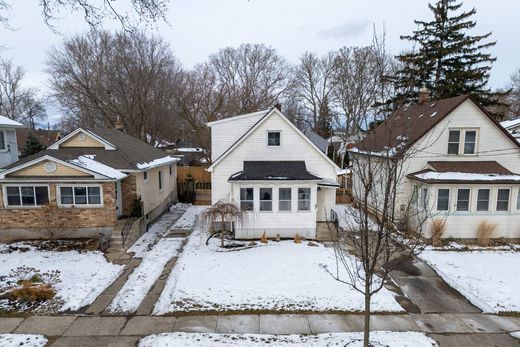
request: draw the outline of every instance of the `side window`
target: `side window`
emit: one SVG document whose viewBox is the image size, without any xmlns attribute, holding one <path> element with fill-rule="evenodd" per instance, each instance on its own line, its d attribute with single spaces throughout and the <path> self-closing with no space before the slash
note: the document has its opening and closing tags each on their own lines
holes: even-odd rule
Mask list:
<svg viewBox="0 0 520 347">
<path fill-rule="evenodd" d="M 169 175 L 171 176 L 173 173 L 172 165 L 170 165 L 169 168 Z"/>
<path fill-rule="evenodd" d="M 460 130 L 451 130 L 449 131 L 448 150 L 448 154 L 457 154 L 459 153 L 460 135 Z"/>
<path fill-rule="evenodd" d="M 0 151 L 2 151 L 7 149 L 6 142 L 6 135 L 5 131 L 0 131 Z"/>
<path fill-rule="evenodd" d="M 148 172 L 146 171 L 143 172 L 143 177 L 145 181 L 148 180 Z"/>
<path fill-rule="evenodd" d="M 253 211 L 254 201 L 253 188 L 241 188 L 240 191 L 240 206 L 243 211 Z"/>
<path fill-rule="evenodd" d="M 159 171 L 158 174 L 158 178 L 159 190 L 162 190 L 163 186 L 162 181 L 162 171 Z"/>
<path fill-rule="evenodd" d="M 516 208 L 518 210 L 520 210 L 520 189 L 519 187 L 517 195 Z"/>
<path fill-rule="evenodd" d="M 449 202 L 450 190 L 448 189 L 438 189 L 437 200 L 437 210 L 440 211 L 448 211 L 449 209 Z"/>
<path fill-rule="evenodd" d="M 421 206 L 423 209 L 427 209 L 428 208 L 429 196 L 429 189 L 425 187 L 422 188 L 421 201 Z"/>
<path fill-rule="evenodd" d="M 281 135 L 280 131 L 268 131 L 267 136 L 267 142 L 268 146 L 273 147 L 279 147 L 281 144 Z"/>
<path fill-rule="evenodd" d="M 490 191 L 490 189 L 479 189 L 477 195 L 477 211 L 489 211 Z"/>
</svg>

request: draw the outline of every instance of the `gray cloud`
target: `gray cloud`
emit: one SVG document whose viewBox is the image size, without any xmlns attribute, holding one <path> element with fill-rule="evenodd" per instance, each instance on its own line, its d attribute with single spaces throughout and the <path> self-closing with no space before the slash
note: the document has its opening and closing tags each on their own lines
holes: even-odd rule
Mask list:
<svg viewBox="0 0 520 347">
<path fill-rule="evenodd" d="M 347 21 L 339 25 L 318 31 L 318 36 L 325 38 L 340 39 L 349 38 L 353 38 L 358 36 L 366 31 L 370 24 L 367 19 L 358 20 L 360 19 L 352 19 L 354 20 Z"/>
</svg>

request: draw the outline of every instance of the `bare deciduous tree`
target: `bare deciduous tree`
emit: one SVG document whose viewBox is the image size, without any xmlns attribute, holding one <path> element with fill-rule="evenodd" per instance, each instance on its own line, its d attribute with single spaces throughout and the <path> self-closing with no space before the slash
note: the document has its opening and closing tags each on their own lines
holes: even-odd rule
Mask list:
<svg viewBox="0 0 520 347">
<path fill-rule="evenodd" d="M 506 117 L 512 119 L 520 117 L 520 69 L 517 69 L 511 76 L 508 84 L 506 90 L 510 91 L 506 97 L 505 102 L 508 106 L 506 113 Z"/>
<path fill-rule="evenodd" d="M 200 214 L 200 222 L 210 227 L 212 236 L 214 233 L 214 223 L 220 223 L 220 231 L 221 247 L 224 247 L 225 234 L 231 230 L 226 230 L 226 223 L 232 224 L 234 222 L 239 224 L 243 224 L 246 221 L 247 215 L 237 204 L 230 202 L 218 201 Z"/>
<path fill-rule="evenodd" d="M 151 135 L 151 140 L 160 139 L 164 128 L 164 124 L 176 117 L 176 108 L 173 102 L 180 70 L 180 65 L 167 44 L 159 38 L 136 32 L 132 34 L 100 32 L 96 31 L 74 37 L 65 41 L 62 47 L 53 49 L 49 54 L 47 65 L 54 96 L 61 107 L 77 119 L 77 124 L 83 126 L 112 126 L 119 117 L 129 134 L 147 141 L 146 134 Z"/>
<path fill-rule="evenodd" d="M 0 115 L 22 123 L 34 129 L 37 121 L 46 118 L 46 110 L 42 99 L 38 97 L 35 89 L 27 88 L 22 87 L 21 83 L 25 75 L 24 69 L 20 66 L 15 66 L 11 60 L 7 60 L 0 58 Z"/>
</svg>

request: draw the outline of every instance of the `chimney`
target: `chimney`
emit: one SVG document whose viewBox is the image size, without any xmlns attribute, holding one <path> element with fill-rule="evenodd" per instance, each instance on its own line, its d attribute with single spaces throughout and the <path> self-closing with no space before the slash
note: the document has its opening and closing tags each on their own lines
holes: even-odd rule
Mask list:
<svg viewBox="0 0 520 347">
<path fill-rule="evenodd" d="M 120 116 L 117 116 L 116 120 L 113 125 L 114 125 L 114 128 L 118 130 L 123 131 L 124 127 L 123 123 Z"/>
<path fill-rule="evenodd" d="M 281 112 L 282 111 L 282 107 L 281 103 L 278 102 L 273 106 Z"/>
<path fill-rule="evenodd" d="M 419 104 L 423 104 L 429 101 L 429 92 L 430 92 L 424 85 L 419 91 L 419 95 L 418 100 Z"/>
</svg>

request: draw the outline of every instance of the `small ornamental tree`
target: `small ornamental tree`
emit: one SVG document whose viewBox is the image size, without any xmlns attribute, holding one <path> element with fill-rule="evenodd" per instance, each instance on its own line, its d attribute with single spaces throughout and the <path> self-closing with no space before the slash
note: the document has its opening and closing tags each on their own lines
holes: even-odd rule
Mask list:
<svg viewBox="0 0 520 347">
<path fill-rule="evenodd" d="M 226 202 L 219 200 L 219 201 L 207 209 L 202 212 L 199 220 L 205 225 L 212 226 L 214 223 L 219 222 L 221 223 L 220 237 L 221 241 L 221 247 L 224 247 L 224 237 L 226 232 L 225 227 L 225 222 L 235 222 L 241 224 L 245 222 L 247 216 L 245 212 L 241 210 L 240 206 L 234 203 L 230 202 Z"/>
</svg>

